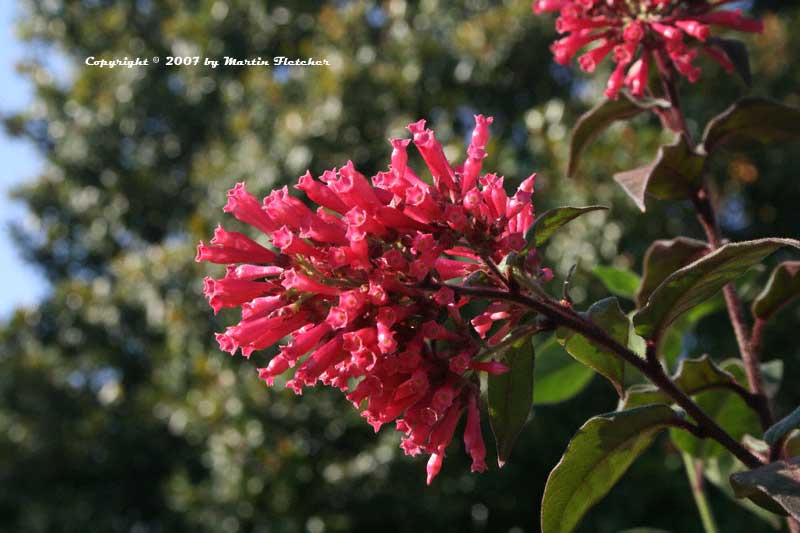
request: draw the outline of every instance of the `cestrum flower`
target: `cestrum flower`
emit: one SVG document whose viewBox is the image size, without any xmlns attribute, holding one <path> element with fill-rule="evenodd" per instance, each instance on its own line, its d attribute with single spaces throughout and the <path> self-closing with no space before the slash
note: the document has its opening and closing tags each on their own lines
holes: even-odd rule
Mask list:
<svg viewBox="0 0 800 533">
<path fill-rule="evenodd" d="M 368 179 L 351 164 L 325 172 L 316 180 L 307 172 L 294 187 L 307 195 L 308 204 L 291 195 L 287 186 L 273 191 L 261 203 L 239 183 L 230 191 L 224 211 L 269 237 L 271 247 L 219 225 L 210 244 L 199 243 L 196 260 L 229 265 L 222 279 L 206 278 L 204 292 L 215 312 L 223 308 L 241 308 L 241 321 L 216 336 L 221 350 L 247 356 L 283 341 L 278 352 L 258 374 L 269 386 L 281 374 L 291 374 L 285 385 L 298 394 L 319 382 L 340 389 L 375 430 L 391 422 L 403 435 L 401 447 L 407 455 L 428 454 L 428 484 L 436 476 L 462 415 L 467 414 L 463 440 L 474 471 L 485 471 L 485 449 L 480 422 L 480 394 L 476 372 L 501 373 L 509 369 L 499 361 L 487 360 L 485 346 L 496 346 L 528 311 L 506 302 L 488 302 L 466 317 L 463 307 L 469 300 L 444 282 L 459 280 L 467 284 L 479 277 L 483 286 L 503 288 L 508 281 L 497 265 L 511 252 L 527 251 L 521 262 L 529 275 L 550 279 L 549 269 L 540 269 L 535 250 L 526 251 L 524 235 L 535 219 L 531 200 L 535 174 L 524 180 L 513 196 L 506 194 L 502 177 L 481 172 L 492 119 L 478 115 L 465 163 L 453 167 L 424 119 L 408 126 L 413 139 L 392 139 L 391 167 Z M 408 165 L 407 146 L 413 141 L 433 179 L 428 183 Z"/>
<path fill-rule="evenodd" d="M 598 64 L 610 55 L 616 66 L 607 84 L 606 95 L 610 98 L 616 98 L 623 87 L 628 87 L 634 97 L 643 97 L 646 88 L 651 61 L 655 60 L 658 68 L 667 76 L 673 70 L 695 83 L 702 71 L 693 63 L 699 51 L 703 51 L 730 72 L 734 69 L 733 62 L 724 49 L 710 38 L 710 26 L 716 26 L 747 32 L 763 32 L 763 23 L 744 17 L 740 10 L 718 9 L 733 0 L 533 0 L 534 13 L 560 12 L 555 26 L 559 33 L 567 35 L 550 46 L 556 61 L 566 66 L 579 51 L 590 45 L 594 45 L 577 59 L 585 72 L 593 72 Z"/>
</svg>

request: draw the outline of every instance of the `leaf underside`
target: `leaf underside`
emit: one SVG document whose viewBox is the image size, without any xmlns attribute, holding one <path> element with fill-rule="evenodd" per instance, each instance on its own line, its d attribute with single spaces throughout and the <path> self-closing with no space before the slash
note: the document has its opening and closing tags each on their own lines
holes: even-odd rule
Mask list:
<svg viewBox="0 0 800 533">
<path fill-rule="evenodd" d="M 800 242 L 790 239 L 771 238 L 758 240 L 727 244 L 675 272 L 666 278 L 651 294 L 646 305 L 634 315 L 633 320 L 637 334 L 649 339 L 659 338 L 669 325 L 686 312 L 714 295 L 728 283 L 733 282 L 749 269 L 780 248 L 786 246 L 790 246 L 800 249 Z"/>
<path fill-rule="evenodd" d="M 800 520 L 800 458 L 795 458 L 789 461 L 780 461 L 752 470 L 733 474 L 730 479 L 736 495 L 741 498 L 747 497 L 757 504 L 777 514 L 790 515 L 797 520 Z"/>
</svg>

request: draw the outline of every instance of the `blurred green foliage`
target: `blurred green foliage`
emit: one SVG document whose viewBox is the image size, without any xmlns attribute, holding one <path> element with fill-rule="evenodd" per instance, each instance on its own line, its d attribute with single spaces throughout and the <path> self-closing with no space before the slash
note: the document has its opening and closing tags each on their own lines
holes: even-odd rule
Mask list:
<svg viewBox="0 0 800 533">
<path fill-rule="evenodd" d="M 388 164 L 388 137 L 401 135 L 407 122 L 427 117 L 452 158 L 459 158 L 475 111 L 496 116 L 487 165 L 515 182 L 538 170 L 537 210 L 562 204 L 610 204 L 611 214 L 593 213 L 554 236 L 543 257 L 563 276 L 575 261 L 581 265 L 571 294 L 581 307 L 608 294 L 591 270 L 598 263 L 640 271 L 642 254 L 652 239 L 701 234 L 687 205 L 660 202 L 643 216 L 612 183 L 611 174 L 648 162 L 666 137 L 649 116 L 615 126 L 588 150 L 580 179 L 563 179 L 569 130 L 581 112 L 599 99 L 604 75 L 588 78 L 552 63 L 547 46 L 554 36 L 552 19 L 534 17 L 526 0 L 313 1 L 201 0 L 26 0 L 18 28 L 32 55 L 20 67 L 36 87 L 34 104 L 4 119 L 8 131 L 35 144 L 47 162 L 45 170 L 17 193 L 31 215 L 14 228 L 20 247 L 52 283 L 52 292 L 36 309 L 21 309 L 0 328 L 0 529 L 8 531 L 274 531 L 538 531 L 538 506 L 545 481 L 572 433 L 590 416 L 615 409 L 615 392 L 599 379 L 570 403 L 537 407 L 505 469 L 474 475 L 460 446 L 454 445 L 434 486 L 425 489 L 423 461 L 402 456 L 392 430 L 374 435 L 338 392 L 318 389 L 298 398 L 280 386 L 268 390 L 255 374 L 271 354 L 257 353 L 250 362 L 220 353 L 212 336 L 234 317 L 213 317 L 201 294 L 201 278 L 220 270 L 193 263 L 194 245 L 221 219 L 226 190 L 239 179 L 260 196 L 311 169 L 314 174 L 352 159 L 364 173 L 373 173 Z M 714 168 L 725 233 L 735 239 L 772 235 L 798 236 L 800 151 L 773 146 L 728 156 Z M 662 437 L 599 507 L 592 510 L 579 531 L 610 532 L 644 525 L 685 533 L 701 530 L 678 455 Z M 749 41 L 754 68 L 754 92 L 800 105 L 800 9 L 795 1 L 762 4 L 768 31 Z M 747 89 L 709 63 L 699 84 L 683 88 L 695 131 Z M 164 66 L 167 56 L 328 58 L 330 68 Z M 715 313 L 683 339 L 686 355 L 732 356 L 736 346 L 723 313 Z M 784 358 L 788 383 L 798 383 L 800 354 L 796 341 L 797 308 L 782 312 L 768 331 L 767 358 Z M 769 531 L 769 526 L 709 488 L 722 531 Z M 84 58 L 146 57 L 161 56 L 160 65 L 113 70 L 84 67 Z M 800 404 L 800 389 L 789 384 L 778 398 L 779 412 Z M 57 52 L 71 65 L 66 77 L 41 58 Z"/>
</svg>

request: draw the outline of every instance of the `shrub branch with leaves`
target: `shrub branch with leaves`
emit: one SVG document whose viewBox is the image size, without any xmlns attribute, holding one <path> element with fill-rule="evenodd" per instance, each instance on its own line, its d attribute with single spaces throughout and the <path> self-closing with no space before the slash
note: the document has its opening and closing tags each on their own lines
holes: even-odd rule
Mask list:
<svg viewBox="0 0 800 533">
<path fill-rule="evenodd" d="M 729 243 L 720 231 L 708 165 L 722 149 L 800 138 L 800 111 L 762 98 L 745 98 L 709 122 L 701 138 L 691 136 L 679 97 L 679 81 L 700 77 L 694 62 L 699 49 L 749 81 L 747 56 L 742 43 L 710 36 L 709 26 L 761 32 L 761 24 L 725 7 L 726 2 L 540 0 L 533 3 L 536 11 L 559 11 L 558 31 L 570 34 L 552 47 L 557 60 L 567 64 L 580 48 L 598 42 L 579 62 L 589 72 L 609 54 L 616 64 L 603 102 L 579 119 L 572 136 L 568 174 L 575 175 L 582 150 L 611 123 L 653 112 L 676 140 L 662 147 L 650 165 L 616 174 L 615 179 L 643 212 L 648 199 L 691 202 L 707 242 L 683 238 L 654 242 L 645 256 L 642 277 L 606 267 L 595 271 L 613 292 L 636 301 L 636 311 L 626 316 L 615 296 L 597 302 L 581 313 L 572 306 L 567 278 L 561 295 L 552 296 L 552 271 L 541 265 L 538 251 L 561 226 L 600 207 L 564 207 L 533 216 L 533 175 L 510 197 L 501 178 L 481 170 L 492 119 L 479 115 L 464 164 L 452 165 L 424 120 L 408 126 L 413 139 L 393 139 L 390 167 L 367 180 L 351 163 L 315 178 L 306 173 L 296 186 L 317 207 L 314 211 L 284 188 L 273 192 L 261 203 L 240 184 L 230 191 L 226 212 L 270 237 L 272 248 L 220 226 L 210 244 L 199 244 L 197 259 L 230 265 L 224 278 L 206 280 L 205 292 L 216 312 L 225 307 L 241 308 L 241 321 L 217 336 L 221 349 L 246 356 L 289 338 L 259 376 L 269 384 L 291 373 L 286 385 L 300 395 L 304 387 L 320 382 L 340 389 L 376 430 L 390 422 L 403 434 L 401 446 L 408 455 L 428 454 L 428 484 L 437 474 L 461 418 L 466 418 L 463 439 L 475 472 L 486 469 L 480 414 L 485 403 L 496 442 L 498 464 L 503 467 L 529 415 L 534 397 L 534 337 L 549 334 L 576 360 L 606 378 L 620 396 L 619 410 L 592 418 L 581 427 L 548 479 L 542 504 L 542 530 L 546 533 L 572 532 L 589 508 L 600 500 L 662 431 L 669 430 L 673 444 L 682 453 L 705 530 L 715 531 L 714 519 L 698 480 L 714 477 L 761 510 L 786 516 L 793 532 L 800 514 L 799 409 L 777 422 L 770 403 L 768 368 L 760 360 L 765 324 L 800 293 L 800 262 L 780 262 L 752 306 L 752 328 L 735 283 L 779 249 L 800 249 L 800 241 L 785 237 Z M 722 293 L 741 357 L 719 362 L 709 357 L 672 361 L 663 352 L 673 327 L 702 317 L 705 305 Z M 414 172 L 406 151 L 413 140 L 428 174 Z"/>
</svg>

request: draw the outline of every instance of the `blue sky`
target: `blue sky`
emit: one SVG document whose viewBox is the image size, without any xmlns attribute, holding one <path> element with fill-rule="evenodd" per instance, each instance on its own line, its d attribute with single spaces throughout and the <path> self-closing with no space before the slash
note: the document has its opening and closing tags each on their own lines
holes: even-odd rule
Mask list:
<svg viewBox="0 0 800 533">
<path fill-rule="evenodd" d="M 2 164 L 0 172 L 0 247 L 2 254 L 0 261 L 0 277 L 3 281 L 3 296 L 0 300 L 0 319 L 6 319 L 14 309 L 22 305 L 33 305 L 47 293 L 47 284 L 34 268 L 22 260 L 9 235 L 8 224 L 12 221 L 24 221 L 26 212 L 22 205 L 11 201 L 8 195 L 10 189 L 19 184 L 34 178 L 42 167 L 42 159 L 29 144 L 10 139 L 0 127 L 0 160 Z M 0 78 L 2 85 L 0 92 L 0 114 L 6 114 L 12 110 L 23 108 L 31 102 L 32 86 L 15 72 L 15 63 L 23 57 L 24 52 L 14 33 L 14 21 L 17 10 L 15 2 L 3 1 L 0 5 Z"/>
</svg>

